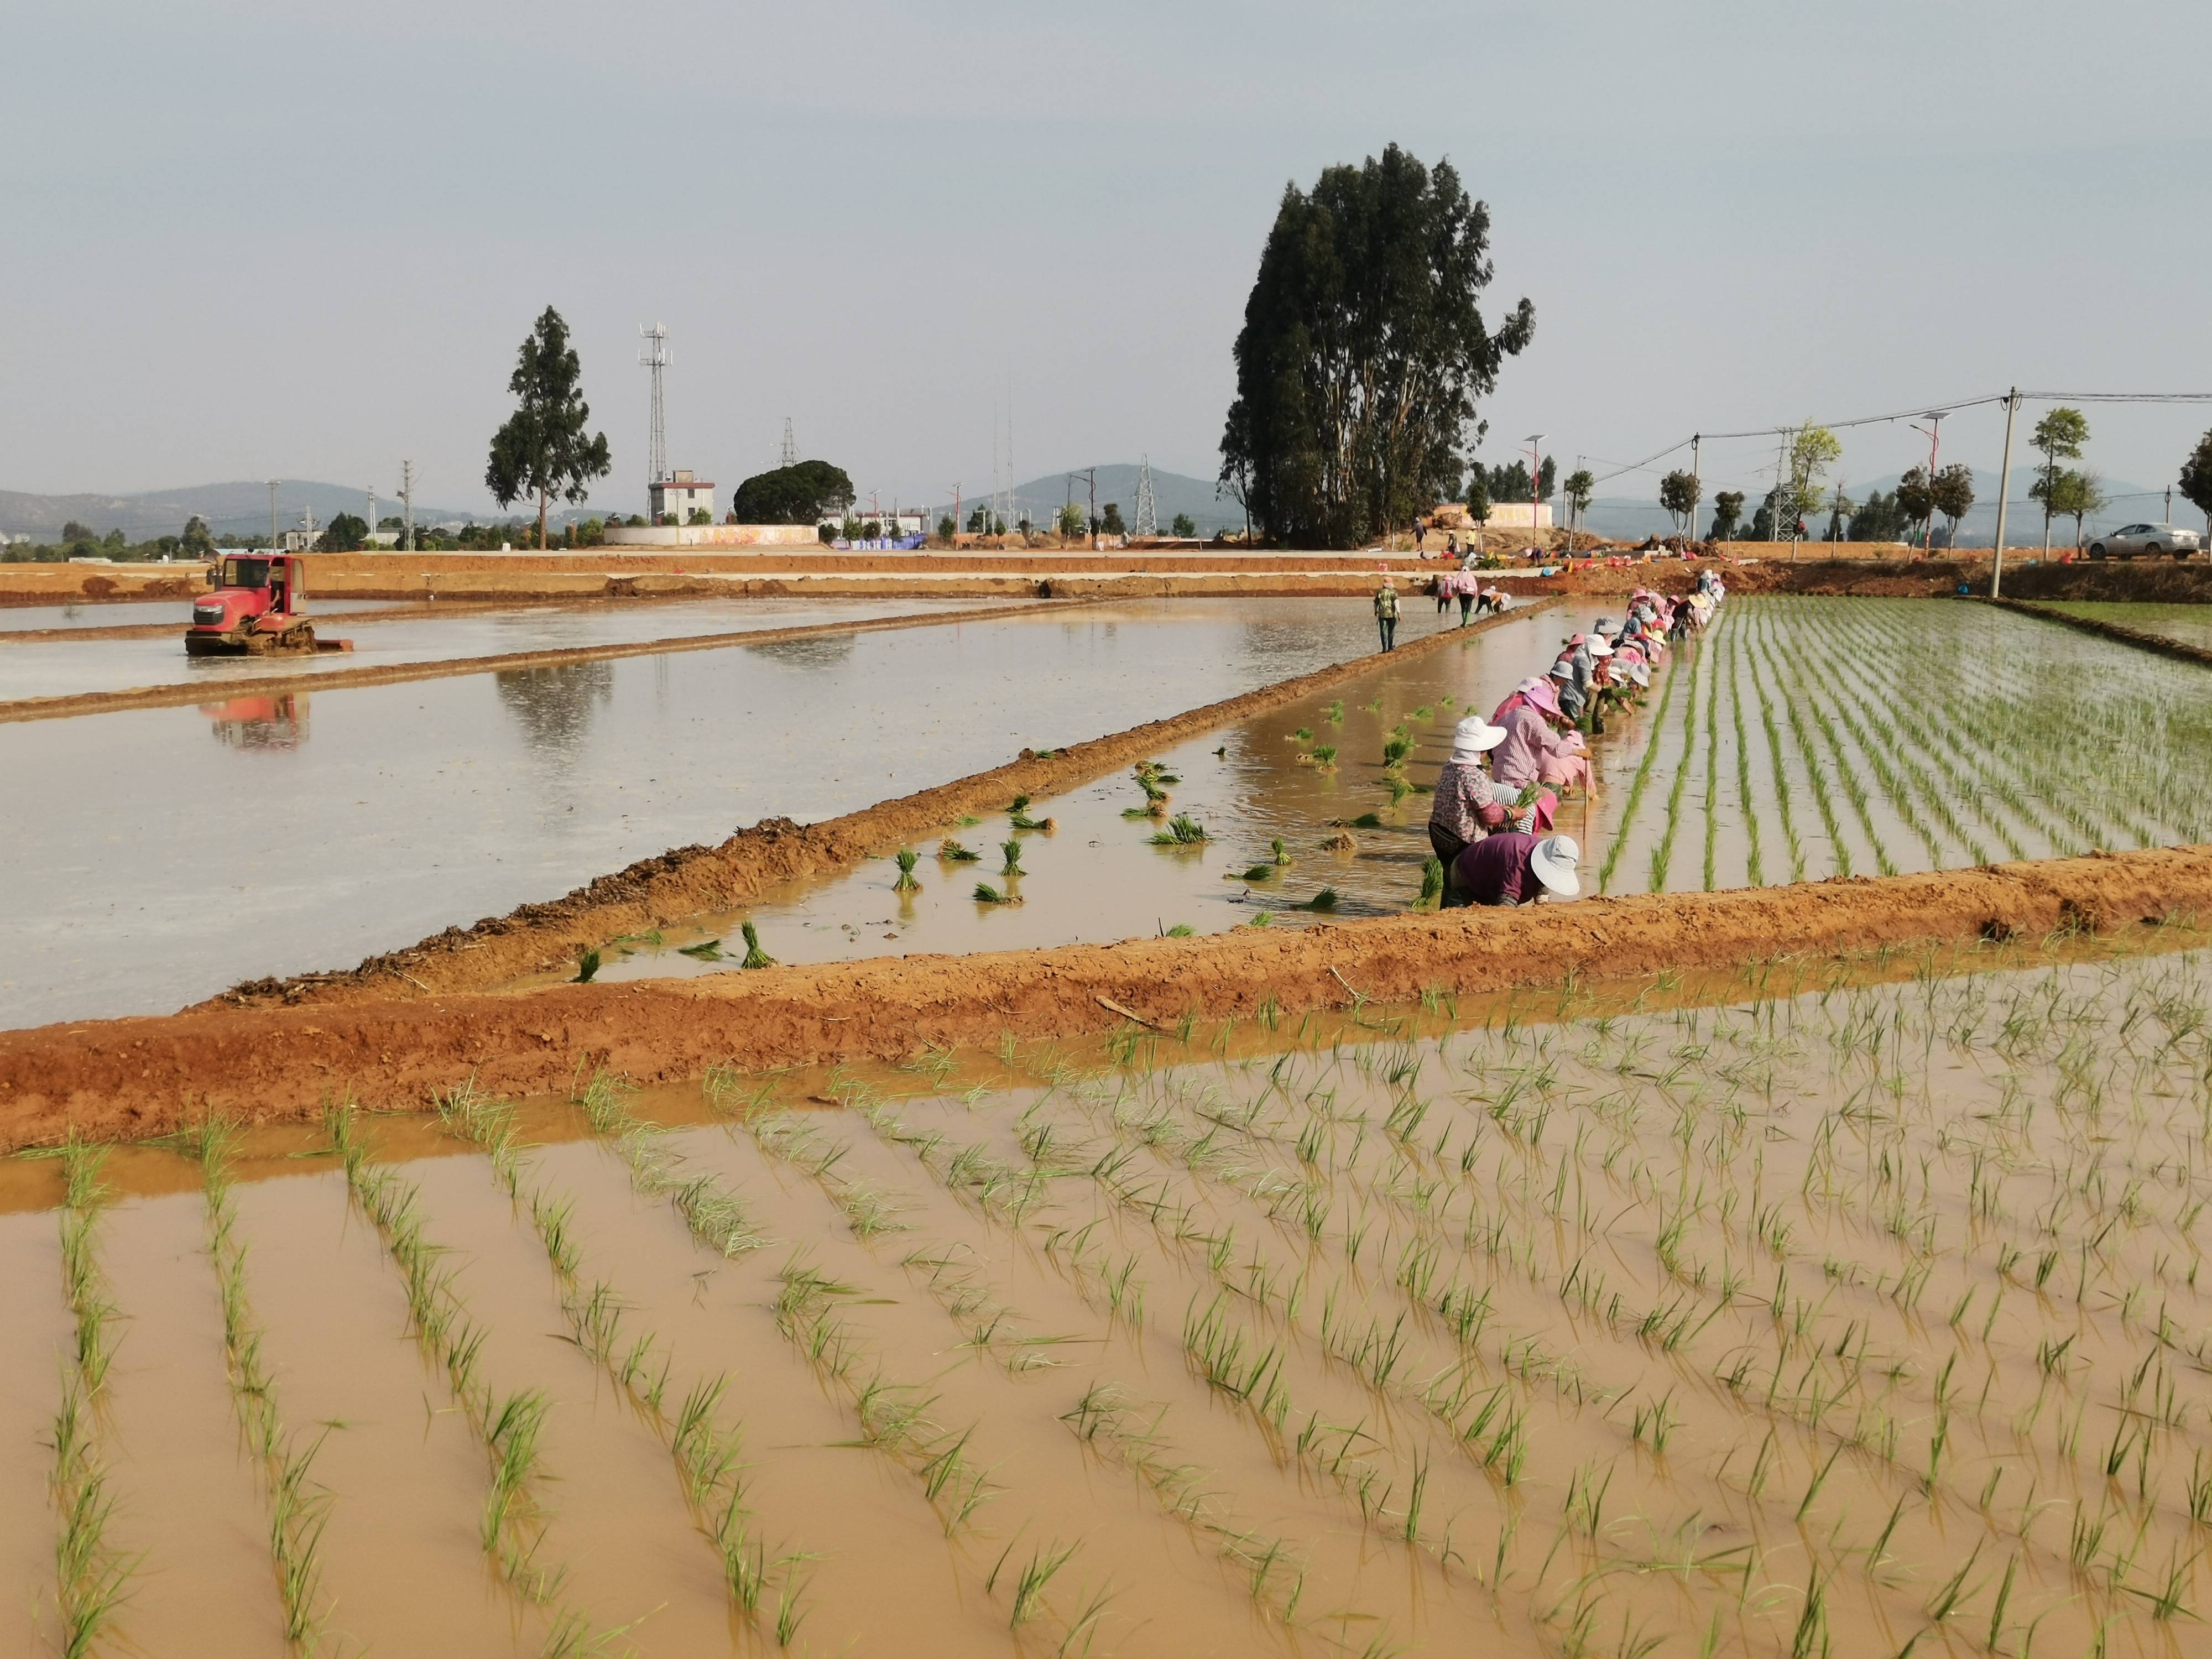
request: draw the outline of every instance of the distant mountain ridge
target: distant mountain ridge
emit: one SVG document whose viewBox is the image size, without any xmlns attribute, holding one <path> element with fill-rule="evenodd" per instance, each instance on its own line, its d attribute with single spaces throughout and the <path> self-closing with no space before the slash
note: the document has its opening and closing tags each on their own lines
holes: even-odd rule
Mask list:
<svg viewBox="0 0 2212 1659">
<path fill-rule="evenodd" d="M 131 542 L 181 532 L 191 516 L 200 515 L 216 535 L 268 532 L 269 495 L 267 482 L 236 481 L 125 495 L 45 495 L 0 489 L 0 532 L 52 542 L 71 520 L 87 525 L 100 534 L 119 528 Z M 279 483 L 277 499 L 279 529 L 295 528 L 304 511 L 313 510 L 317 524 L 326 524 L 338 512 L 366 516 L 368 497 L 362 489 L 310 481 L 285 480 Z M 417 503 L 414 518 L 422 525 L 471 516 L 469 512 Z M 376 501 L 379 517 L 397 515 L 401 510 L 398 498 L 380 493 Z"/>
<path fill-rule="evenodd" d="M 1201 535 L 1243 526 L 1243 514 L 1235 501 L 1224 495 L 1217 497 L 1215 482 L 1154 468 L 1152 474 L 1160 531 L 1167 534 L 1177 514 L 1188 514 Z M 1014 487 L 1018 514 L 1026 510 L 1038 523 L 1051 518 L 1070 500 L 1087 506 L 1091 498 L 1089 467 L 1068 472 L 1048 474 Z M 1117 464 L 1096 466 L 1096 500 L 1101 514 L 1109 502 L 1117 505 L 1124 523 L 1133 525 L 1140 469 L 1138 465 Z M 963 494 L 960 504 L 961 517 L 989 497 L 988 485 Z M 951 513 L 954 503 L 948 499 L 932 510 L 933 514 Z"/>
</svg>

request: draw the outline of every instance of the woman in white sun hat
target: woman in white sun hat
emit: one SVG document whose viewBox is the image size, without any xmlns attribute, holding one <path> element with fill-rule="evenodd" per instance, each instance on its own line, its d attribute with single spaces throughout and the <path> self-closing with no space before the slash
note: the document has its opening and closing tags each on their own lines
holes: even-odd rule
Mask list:
<svg viewBox="0 0 2212 1659">
<path fill-rule="evenodd" d="M 1560 900 L 1573 899 L 1580 893 L 1577 842 L 1565 835 L 1536 836 L 1508 830 L 1484 838 L 1468 848 L 1456 860 L 1450 887 L 1464 896 L 1462 902 L 1485 906 L 1510 908 L 1528 905 L 1547 895 Z"/>
<path fill-rule="evenodd" d="M 1487 723 L 1478 715 L 1462 720 L 1455 728 L 1451 755 L 1440 770 L 1434 789 L 1428 832 L 1433 849 L 1448 873 L 1464 847 L 1504 823 L 1504 803 L 1516 793 L 1497 786 L 1486 769 L 1485 759 L 1507 736 L 1504 727 Z"/>
</svg>

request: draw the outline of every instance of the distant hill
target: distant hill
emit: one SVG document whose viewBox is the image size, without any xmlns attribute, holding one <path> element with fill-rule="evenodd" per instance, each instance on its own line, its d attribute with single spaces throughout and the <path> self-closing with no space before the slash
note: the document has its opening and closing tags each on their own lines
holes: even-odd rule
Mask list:
<svg viewBox="0 0 2212 1659">
<path fill-rule="evenodd" d="M 0 489 L 0 532 L 52 541 L 72 519 L 102 534 L 117 528 L 133 542 L 181 532 L 190 516 L 201 515 L 216 534 L 268 532 L 269 493 L 266 482 L 238 481 L 125 495 L 41 495 Z M 279 528 L 297 526 L 303 512 L 312 508 L 318 524 L 325 524 L 339 511 L 366 515 L 368 496 L 362 489 L 307 481 L 281 482 L 277 495 Z M 471 516 L 464 511 L 418 503 L 414 516 L 420 525 Z M 377 507 L 380 517 L 397 514 L 401 509 L 397 498 L 379 494 Z"/>
<path fill-rule="evenodd" d="M 1225 495 L 1216 498 L 1214 482 L 1154 468 L 1152 474 L 1161 532 L 1167 533 L 1176 514 L 1188 514 L 1202 535 L 1224 528 L 1243 528 L 1244 516 L 1236 502 Z M 1068 500 L 1088 504 L 1090 484 L 1083 472 L 1048 474 L 1019 485 L 1014 489 L 1018 512 L 1026 511 L 1040 523 L 1056 514 Z M 1096 469 L 1097 500 L 1101 514 L 1109 502 L 1117 504 L 1124 522 L 1133 524 L 1139 469 L 1136 465 L 1099 465 Z M 963 498 L 963 515 L 988 495 L 988 488 Z M 952 512 L 953 503 L 948 500 L 932 510 L 935 515 Z"/>
</svg>

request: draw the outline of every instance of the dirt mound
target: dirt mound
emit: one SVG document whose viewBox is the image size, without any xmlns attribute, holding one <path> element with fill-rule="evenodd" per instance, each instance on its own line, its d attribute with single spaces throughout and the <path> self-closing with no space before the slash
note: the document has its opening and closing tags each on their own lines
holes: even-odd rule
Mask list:
<svg viewBox="0 0 2212 1659">
<path fill-rule="evenodd" d="M 771 887 L 834 871 L 938 833 L 965 815 L 1000 811 L 1019 793 L 1040 799 L 1065 792 L 1163 749 L 1368 672 L 1382 659 L 1370 654 L 1108 736 L 1042 754 L 1026 750 L 1014 762 L 809 827 L 776 817 L 738 831 L 720 845 L 676 848 L 599 878 L 556 900 L 527 903 L 501 916 L 447 929 L 407 949 L 370 957 L 351 970 L 245 982 L 202 1007 L 402 997 L 484 988 L 574 960 L 578 951 L 626 933 L 641 933 L 673 919 L 736 908 Z M 1396 658 L 1418 657 L 1534 612 L 1525 607 L 1507 616 L 1402 643 Z"/>
<path fill-rule="evenodd" d="M 2118 929 L 2212 908 L 2212 847 L 2192 847 L 1905 876 L 1694 894 L 1636 896 L 1524 909 L 1411 915 L 1290 932 L 1258 931 L 964 957 L 921 957 L 725 974 L 707 978 L 301 1007 L 233 1008 L 0 1034 L 0 1144 L 52 1144 L 67 1131 L 119 1139 L 161 1133 L 213 1109 L 265 1121 L 306 1117 L 342 1094 L 379 1108 L 414 1109 L 469 1074 L 495 1092 L 528 1094 L 564 1086 L 581 1064 L 603 1065 L 643 1082 L 693 1079 L 720 1061 L 755 1068 L 915 1054 L 923 1047 L 1072 1036 L 1115 1026 L 1128 1011 L 1150 1022 L 1341 1006 L 1359 999 L 1408 1002 L 1429 988 L 1472 992 L 1558 982 L 1567 975 L 1620 976 L 1913 942 Z"/>
</svg>

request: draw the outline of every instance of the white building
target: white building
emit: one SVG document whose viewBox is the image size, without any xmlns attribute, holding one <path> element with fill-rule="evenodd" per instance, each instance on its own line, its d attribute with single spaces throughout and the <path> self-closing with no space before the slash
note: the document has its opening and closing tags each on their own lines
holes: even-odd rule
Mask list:
<svg viewBox="0 0 2212 1659">
<path fill-rule="evenodd" d="M 657 524 L 687 525 L 694 510 L 705 510 L 711 522 L 714 514 L 714 483 L 695 478 L 692 471 L 678 469 L 669 478 L 653 481 L 649 487 L 650 514 Z"/>
<path fill-rule="evenodd" d="M 921 508 L 878 512 L 857 505 L 834 514 L 823 514 L 819 527 L 828 530 L 833 537 L 842 533 L 844 524 L 848 519 L 863 526 L 872 522 L 880 526 L 880 534 L 886 537 L 901 538 L 927 533 L 929 525 L 927 512 Z"/>
</svg>

